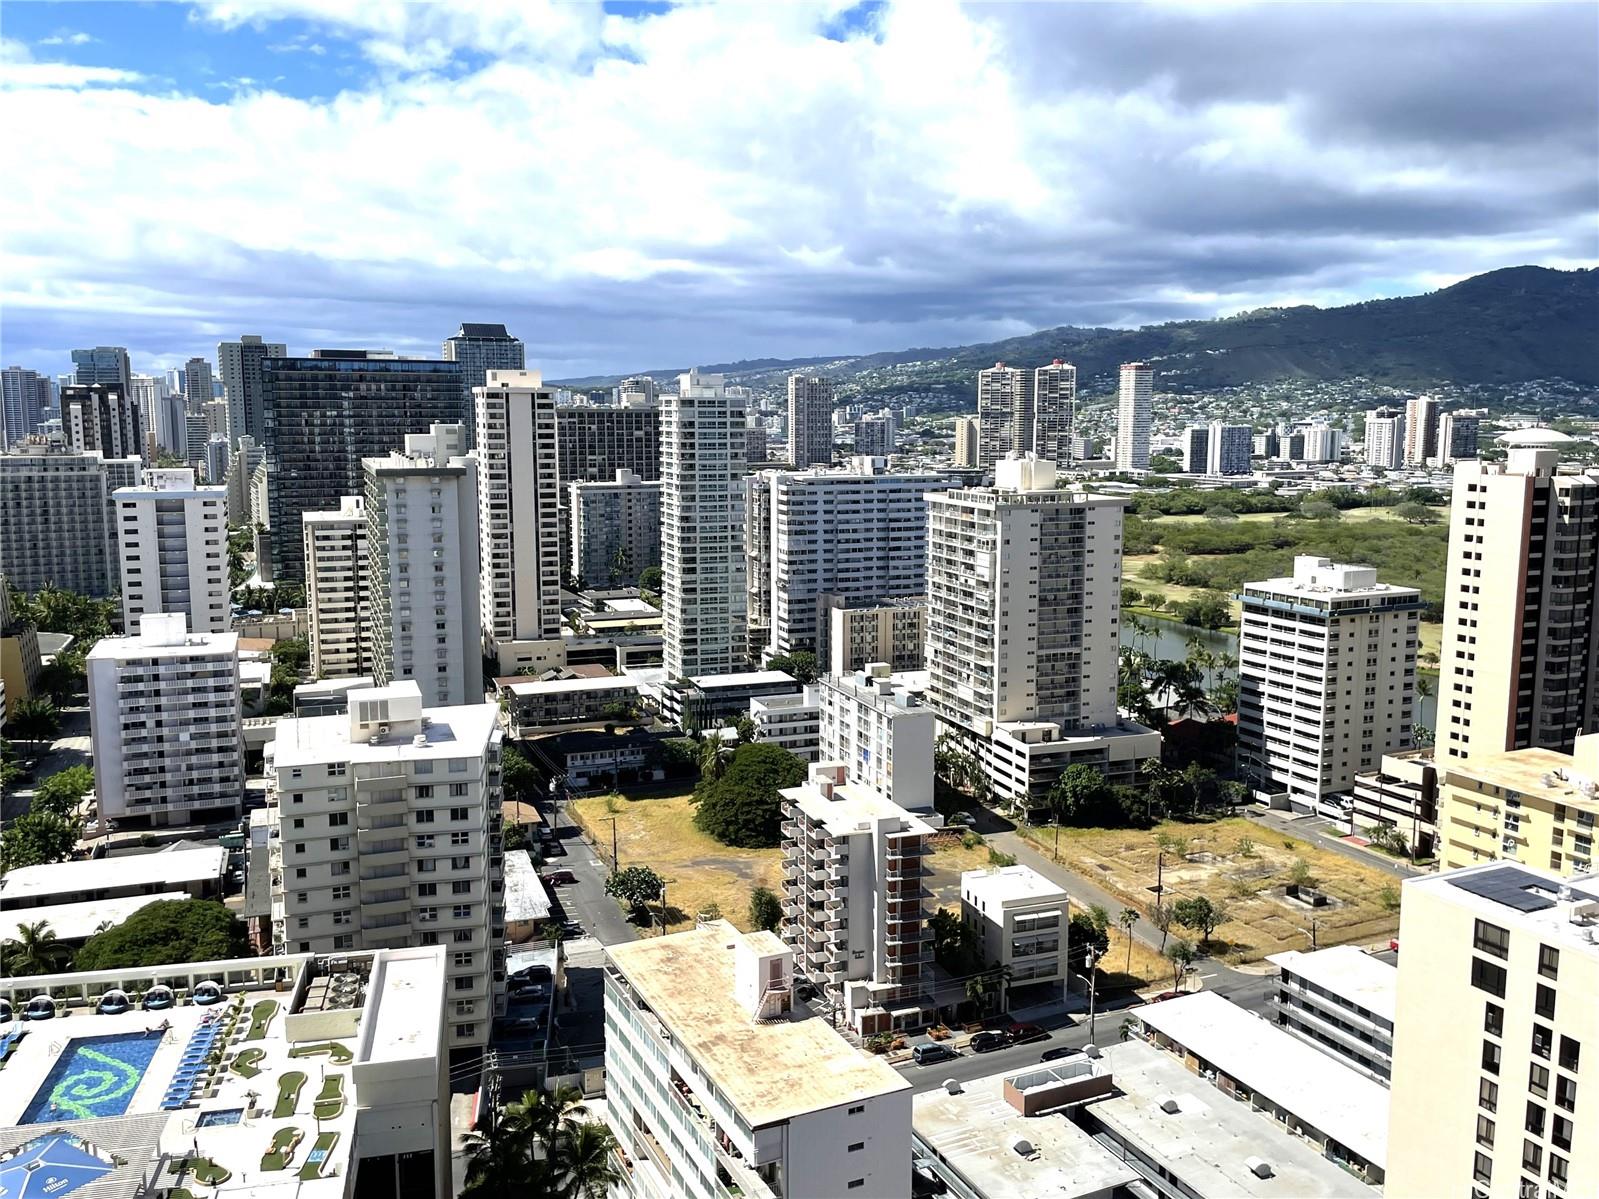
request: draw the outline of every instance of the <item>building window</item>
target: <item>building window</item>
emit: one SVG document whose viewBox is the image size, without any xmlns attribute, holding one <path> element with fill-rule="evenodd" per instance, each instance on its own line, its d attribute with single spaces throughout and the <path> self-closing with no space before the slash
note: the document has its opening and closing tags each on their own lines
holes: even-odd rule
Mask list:
<svg viewBox="0 0 1599 1199">
<path fill-rule="evenodd" d="M 1502 1036 L 1503 1030 L 1503 1009 L 1497 1005 L 1488 1002 L 1485 1006 L 1484 1031 L 1494 1036 Z"/>
<path fill-rule="evenodd" d="M 1546 945 L 1540 945 L 1538 971 L 1544 977 L 1554 980 L 1558 978 L 1559 950 Z"/>
<path fill-rule="evenodd" d="M 1532 1140 L 1524 1140 L 1522 1158 L 1522 1168 L 1536 1173 L 1540 1169 L 1542 1158 L 1542 1148 Z"/>
<path fill-rule="evenodd" d="M 351 897 L 352 891 L 351 886 L 347 885 L 340 885 L 332 888 L 332 899 L 336 901 L 348 901 Z"/>
<path fill-rule="evenodd" d="M 1579 1069 L 1580 1053 L 1580 1044 L 1576 1039 L 1561 1035 L 1558 1061 L 1561 1068 L 1575 1072 Z"/>
<path fill-rule="evenodd" d="M 1555 1082 L 1555 1103 L 1557 1107 L 1569 1111 L 1574 1110 L 1577 1087 L 1576 1080 L 1563 1076 L 1557 1076 Z"/>
<path fill-rule="evenodd" d="M 847 1115 L 855 1115 L 864 1113 L 865 1109 L 865 1104 L 848 1107 Z"/>
<path fill-rule="evenodd" d="M 459 1038 L 469 1038 L 475 1035 L 475 1023 L 460 1023 L 455 1026 L 455 1035 Z"/>
<path fill-rule="evenodd" d="M 1479 1084 L 1479 1106 L 1488 1113 L 1496 1112 L 1497 1104 L 1498 1084 L 1489 1079 L 1480 1079 Z"/>
<path fill-rule="evenodd" d="M 1530 1066 L 1529 1079 L 1529 1091 L 1535 1098 L 1547 1098 L 1548 1094 L 1549 1072 L 1547 1068 L 1534 1063 Z"/>
<path fill-rule="evenodd" d="M 1489 1041 L 1483 1042 L 1481 1064 L 1482 1068 L 1490 1073 L 1497 1075 L 1500 1069 L 1501 1050 L 1497 1044 Z"/>
<path fill-rule="evenodd" d="M 851 1143 L 848 1147 L 848 1152 L 855 1152 L 863 1150 L 865 1146 L 865 1142 L 859 1142 L 855 1143 Z"/>
<path fill-rule="evenodd" d="M 1556 1115 L 1552 1121 L 1551 1141 L 1556 1148 L 1569 1152 L 1571 1148 L 1573 1129 L 1573 1122 L 1565 1117 Z"/>
<path fill-rule="evenodd" d="M 1477 1119 L 1476 1134 L 1476 1140 L 1478 1144 L 1490 1149 L 1493 1147 L 1495 1127 L 1493 1121 L 1486 1116 L 1479 1115 Z"/>
<path fill-rule="evenodd" d="M 1503 968 L 1474 956 L 1471 967 L 1471 985 L 1502 999 L 1505 995 L 1507 974 Z"/>
<path fill-rule="evenodd" d="M 1508 930 L 1493 925 L 1479 919 L 1475 921 L 1474 949 L 1487 953 L 1507 961 L 1509 935 Z"/>
<path fill-rule="evenodd" d="M 847 1185 L 848 1189 L 858 1189 L 864 1187 L 865 1183 L 865 1179 L 856 1179 L 850 1181 Z"/>
<path fill-rule="evenodd" d="M 1552 1029 L 1542 1025 L 1535 1024 L 1532 1031 L 1531 1042 L 1531 1051 L 1534 1056 L 1547 1060 L 1551 1057 L 1554 1035 Z"/>
<path fill-rule="evenodd" d="M 1555 1019 L 1556 995 L 1554 989 L 1539 983 L 1536 988 L 1535 1005 L 1535 1014 L 1542 1019 L 1551 1020 Z"/>
<path fill-rule="evenodd" d="M 1563 1189 L 1568 1185 L 1568 1163 L 1566 1159 L 1552 1152 L 1549 1156 L 1548 1179 L 1551 1184 Z"/>
<path fill-rule="evenodd" d="M 1545 1125 L 1545 1110 L 1541 1105 L 1529 1102 L 1526 1109 L 1526 1115 L 1524 1127 L 1525 1131 L 1536 1136 L 1542 1136 Z"/>
<path fill-rule="evenodd" d="M 1491 1160 L 1488 1155 L 1478 1151 L 1474 1156 L 1474 1166 L 1473 1175 L 1474 1181 L 1486 1183 L 1491 1182 Z"/>
</svg>

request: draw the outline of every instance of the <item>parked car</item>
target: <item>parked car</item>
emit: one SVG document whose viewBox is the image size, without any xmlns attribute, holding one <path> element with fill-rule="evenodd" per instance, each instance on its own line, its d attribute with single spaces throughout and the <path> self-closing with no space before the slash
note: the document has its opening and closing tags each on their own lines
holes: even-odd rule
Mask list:
<svg viewBox="0 0 1599 1199">
<path fill-rule="evenodd" d="M 573 921 L 565 921 L 560 926 L 561 935 L 565 939 L 579 938 L 587 935 L 586 931 L 581 924 Z"/>
<path fill-rule="evenodd" d="M 1056 1046 L 1045 1051 L 1041 1056 L 1040 1060 L 1046 1062 L 1082 1055 L 1082 1050 L 1067 1046 Z"/>
<path fill-rule="evenodd" d="M 576 876 L 571 870 L 562 869 L 547 872 L 541 876 L 546 885 L 551 886 L 576 885 Z"/>
<path fill-rule="evenodd" d="M 1019 1022 L 1011 1024 L 1004 1031 L 1004 1036 L 1009 1044 L 1023 1044 L 1048 1039 L 1049 1033 L 1036 1024 Z"/>
<path fill-rule="evenodd" d="M 553 857 L 566 856 L 567 852 L 562 842 L 552 837 L 541 841 L 540 847 L 545 857 Z"/>
<path fill-rule="evenodd" d="M 1004 1048 L 1010 1043 L 1004 1033 L 996 1031 L 984 1031 L 974 1035 L 969 1043 L 972 1051 L 976 1053 L 985 1053 Z"/>
<path fill-rule="evenodd" d="M 1183 997 L 1187 992 L 1176 990 L 1169 990 L 1158 994 L 1147 1001 L 1151 1003 L 1156 1003 Z"/>
<path fill-rule="evenodd" d="M 932 1042 L 914 1046 L 912 1055 L 915 1065 L 926 1065 L 955 1058 L 959 1055 L 950 1047 L 940 1042 Z"/>
<path fill-rule="evenodd" d="M 542 964 L 533 964 L 513 972 L 507 977 L 512 984 L 523 982 L 548 982 L 553 974 L 549 966 Z"/>
</svg>

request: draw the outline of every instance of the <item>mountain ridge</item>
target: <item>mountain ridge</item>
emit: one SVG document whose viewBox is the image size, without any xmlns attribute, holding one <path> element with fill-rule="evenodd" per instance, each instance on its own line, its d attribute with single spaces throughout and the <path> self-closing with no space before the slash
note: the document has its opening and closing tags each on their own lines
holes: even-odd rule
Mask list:
<svg viewBox="0 0 1599 1199">
<path fill-rule="evenodd" d="M 1121 361 L 1149 361 L 1156 367 L 1162 390 L 1199 390 L 1285 380 L 1328 381 L 1359 377 L 1393 386 L 1416 387 L 1445 383 L 1515 383 L 1548 378 L 1599 386 L 1599 270 L 1514 266 L 1473 276 L 1432 292 L 1329 308 L 1306 305 L 1258 309 L 1226 317 L 1172 322 L 1133 329 L 1061 326 L 1002 340 L 955 347 L 920 347 L 866 354 L 755 359 L 700 367 L 749 384 L 800 369 L 823 367 L 850 392 L 870 394 L 912 390 L 969 390 L 977 371 L 1000 360 L 1031 368 L 1058 358 L 1075 363 L 1084 389 L 1111 381 Z M 626 376 L 620 374 L 559 381 L 564 386 L 607 386 Z M 688 367 L 630 372 L 669 380 Z"/>
</svg>

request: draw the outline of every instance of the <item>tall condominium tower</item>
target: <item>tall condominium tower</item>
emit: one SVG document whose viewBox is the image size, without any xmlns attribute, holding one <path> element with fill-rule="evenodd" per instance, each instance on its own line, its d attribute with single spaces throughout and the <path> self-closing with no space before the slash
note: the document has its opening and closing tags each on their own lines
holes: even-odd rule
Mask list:
<svg viewBox="0 0 1599 1199">
<path fill-rule="evenodd" d="M 251 435 L 245 434 L 238 438 L 229 459 L 226 476 L 228 522 L 231 526 L 251 523 L 251 487 L 254 474 L 265 461 L 265 451 Z"/>
<path fill-rule="evenodd" d="M 978 373 L 977 404 L 979 427 L 979 467 L 989 468 L 1008 454 L 1031 451 L 1034 432 L 1034 414 L 1031 377 L 1024 370 L 1001 363 Z"/>
<path fill-rule="evenodd" d="M 248 334 L 233 342 L 219 342 L 217 346 L 217 361 L 228 413 L 227 432 L 230 442 L 236 446 L 242 436 L 251 436 L 258 445 L 264 443 L 264 387 L 262 363 L 266 358 L 282 358 L 287 356 L 286 343 L 265 343 L 260 336 Z"/>
<path fill-rule="evenodd" d="M 845 470 L 765 471 L 747 477 L 745 501 L 749 555 L 747 574 L 751 589 L 766 593 L 760 609 L 770 615 L 766 655 L 820 651 L 823 596 L 855 601 L 873 601 L 924 594 L 926 583 L 927 494 L 955 486 L 943 475 L 889 473 L 882 459 L 856 456 Z"/>
<path fill-rule="evenodd" d="M 49 585 L 97 598 L 112 596 L 122 589 L 114 490 L 137 485 L 143 476 L 140 458 L 106 459 L 97 451 L 78 452 L 55 446 L 22 447 L 0 455 L 0 574 L 11 584 L 29 594 Z"/>
<path fill-rule="evenodd" d="M 1340 815 L 1338 799 L 1351 795 L 1356 774 L 1376 770 L 1382 757 L 1414 746 L 1415 672 L 1421 599 L 1417 589 L 1378 583 L 1375 569 L 1338 564 L 1312 556 L 1298 556 L 1292 576 L 1247 583 L 1243 587 L 1238 714 L 1239 759 L 1252 773 L 1258 788 L 1286 793 L 1295 809 Z"/>
<path fill-rule="evenodd" d="M 110 385 L 72 385 L 62 392 L 63 429 L 67 445 L 78 451 L 97 450 L 109 459 L 144 455 L 146 449 L 142 417 L 129 392 Z"/>
<path fill-rule="evenodd" d="M 743 542 L 744 409 L 742 401 L 727 397 L 722 376 L 691 371 L 679 377 L 677 394 L 663 397 L 661 429 L 662 459 L 662 553 L 665 670 L 670 679 L 737 672 L 745 663 L 745 578 Z"/>
<path fill-rule="evenodd" d="M 371 350 L 318 350 L 309 357 L 270 357 L 262 360 L 264 406 L 275 578 L 288 581 L 304 581 L 301 513 L 336 508 L 342 496 L 362 493 L 362 460 L 401 449 L 406 434 L 423 432 L 435 423 L 468 423 L 473 415 L 459 383 L 461 367 L 454 362 L 402 359 Z"/>
<path fill-rule="evenodd" d="M 202 357 L 192 357 L 186 361 L 184 369 L 184 391 L 187 412 L 192 415 L 203 415 L 207 404 L 211 403 L 213 399 L 212 373 L 210 363 Z"/>
<path fill-rule="evenodd" d="M 1437 459 L 1440 466 L 1448 466 L 1460 461 L 1477 459 L 1480 424 L 1480 417 L 1474 414 L 1446 412 L 1439 415 L 1437 447 Z"/>
<path fill-rule="evenodd" d="M 632 472 L 620 469 L 612 482 L 571 483 L 568 489 L 568 508 L 571 514 L 570 546 L 570 573 L 590 586 L 613 587 L 636 586 L 641 571 L 660 566 L 661 516 L 661 482 L 642 480 Z"/>
<path fill-rule="evenodd" d="M 0 371 L 0 451 L 39 432 L 51 403 L 50 380 L 34 371 L 14 366 Z"/>
<path fill-rule="evenodd" d="M 1054 464 L 1031 458 L 1000 460 L 994 487 L 961 488 L 928 495 L 927 632 L 928 703 L 972 751 L 1003 800 L 1021 806 L 1037 806 L 1067 764 L 1089 763 L 1117 782 L 1131 781 L 1140 761 L 1159 752 L 1159 735 L 1118 718 L 1116 705 L 1121 563 L 1120 538 L 1124 500 L 1057 488 Z"/>
<path fill-rule="evenodd" d="M 138 635 L 102 638 L 91 648 L 86 661 L 97 806 L 101 819 L 140 825 L 190 825 L 240 813 L 244 795 L 243 730 L 237 633 L 188 633 L 183 613 L 145 614 Z"/>
<path fill-rule="evenodd" d="M 496 662 L 497 673 L 508 676 L 528 666 L 565 665 L 561 642 L 559 499 L 554 390 L 543 385 L 539 371 L 491 369 L 474 393 L 477 429 L 478 486 L 483 652 Z"/>
<path fill-rule="evenodd" d="M 1371 411 L 1367 417 L 1365 427 L 1365 460 L 1367 465 L 1390 469 L 1398 469 L 1404 464 L 1405 442 L 1405 415 L 1400 409 L 1389 407 L 1381 407 Z"/>
<path fill-rule="evenodd" d="M 505 1008 L 504 965 L 505 922 L 501 861 L 501 733 L 494 704 L 428 706 L 415 681 L 349 692 L 347 714 L 281 719 L 266 757 L 270 841 L 272 940 L 278 953 L 325 952 L 439 944 L 448 945 L 448 986 L 443 993 L 451 1050 L 486 1046 L 494 1016 Z"/>
<path fill-rule="evenodd" d="M 1188 426 L 1183 432 L 1182 439 L 1185 473 L 1202 474 L 1209 472 L 1209 463 L 1210 427 L 1205 425 Z"/>
<path fill-rule="evenodd" d="M 1399 940 L 1402 944 L 1392 1022 L 1393 1045 L 1384 1194 L 1399 1199 L 1425 1196 L 1572 1197 L 1599 1195 L 1599 1107 L 1596 1103 L 1593 1058 L 1599 1034 L 1599 877 L 1565 878 L 1536 866 L 1491 863 L 1405 880 Z"/>
<path fill-rule="evenodd" d="M 1252 469 L 1251 458 L 1253 446 L 1253 431 L 1251 426 L 1229 424 L 1215 420 L 1210 424 L 1207 439 L 1207 456 L 1206 473 L 1220 476 L 1249 474 Z"/>
<path fill-rule="evenodd" d="M 1438 399 L 1428 396 L 1408 399 L 1405 409 L 1403 461 L 1405 465 L 1424 465 L 1441 451 L 1438 438 L 1440 414 Z"/>
<path fill-rule="evenodd" d="M 657 401 L 659 394 L 659 383 L 650 375 L 640 375 L 623 378 L 616 389 L 617 400 L 624 406 L 651 405 Z"/>
<path fill-rule="evenodd" d="M 373 677 L 380 686 L 402 679 L 416 680 L 427 705 L 477 704 L 483 697 L 477 482 L 477 459 L 465 455 L 466 427 L 434 424 L 427 433 L 406 435 L 404 451 L 363 461 L 363 502 L 367 518 Z"/>
<path fill-rule="evenodd" d="M 1512 442 L 1504 464 L 1465 462 L 1455 468 L 1446 572 L 1437 738 L 1440 755 L 1455 760 L 1531 746 L 1571 751 L 1578 733 L 1599 729 L 1599 513 L 1599 472 L 1560 474 L 1556 432 L 1531 429 Z"/>
<path fill-rule="evenodd" d="M 463 393 L 468 404 L 472 404 L 474 389 L 485 385 L 488 371 L 522 372 L 525 367 L 525 350 L 522 340 L 509 334 L 504 324 L 462 323 L 455 334 L 443 341 L 442 359 L 460 363 Z"/>
<path fill-rule="evenodd" d="M 570 483 L 613 481 L 618 470 L 629 470 L 647 482 L 661 479 L 661 410 L 654 392 L 642 390 L 623 393 L 623 407 L 561 404 L 556 408 L 558 501 L 561 505 L 560 556 L 562 563 L 570 560 L 569 546 L 570 514 L 566 508 Z M 642 389 L 644 383 L 634 381 Z"/>
<path fill-rule="evenodd" d="M 229 591 L 225 486 L 197 486 L 193 469 L 154 469 L 146 471 L 142 484 L 114 492 L 121 566 L 123 627 L 129 634 L 139 632 L 141 618 L 151 613 L 182 613 L 194 633 L 223 633 L 229 629 Z"/>
<path fill-rule="evenodd" d="M 87 349 L 72 350 L 73 374 L 72 382 L 80 386 L 99 384 L 115 389 L 121 394 L 130 394 L 132 375 L 127 349 L 121 347 L 101 346 Z"/>
<path fill-rule="evenodd" d="M 1073 461 L 1072 449 L 1077 389 L 1076 367 L 1056 359 L 1049 365 L 1037 368 L 1034 373 L 1032 390 L 1034 427 L 1029 446 L 1040 458 L 1051 460 L 1064 467 Z"/>
<path fill-rule="evenodd" d="M 1343 436 L 1340 430 L 1335 429 L 1324 423 L 1315 423 L 1306 427 L 1303 433 L 1303 460 L 1311 462 L 1337 462 L 1341 455 Z"/>
<path fill-rule="evenodd" d="M 1120 368 L 1116 454 L 1116 468 L 1121 471 L 1148 470 L 1150 461 L 1150 440 L 1153 411 L 1153 367 L 1143 363 L 1125 363 Z"/>
<path fill-rule="evenodd" d="M 370 594 L 366 514 L 361 496 L 342 497 L 339 510 L 303 513 L 303 523 L 310 660 L 315 679 L 362 677 L 372 674 Z"/>
<path fill-rule="evenodd" d="M 954 422 L 955 442 L 953 464 L 958 469 L 978 469 L 980 457 L 980 427 L 978 418 L 970 416 L 957 416 Z"/>
<path fill-rule="evenodd" d="M 795 374 L 788 377 L 787 419 L 790 463 L 795 469 L 803 469 L 814 464 L 831 464 L 833 457 L 832 422 L 834 393 L 832 380 L 823 376 Z"/>
</svg>

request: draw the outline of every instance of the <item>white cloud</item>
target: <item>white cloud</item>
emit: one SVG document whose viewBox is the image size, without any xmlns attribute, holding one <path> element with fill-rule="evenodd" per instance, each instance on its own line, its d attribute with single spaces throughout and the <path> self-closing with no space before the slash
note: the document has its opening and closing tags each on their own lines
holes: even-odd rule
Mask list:
<svg viewBox="0 0 1599 1199">
<path fill-rule="evenodd" d="M 1 258 L 12 345 L 30 314 L 125 316 L 136 287 L 140 314 L 160 314 L 178 341 L 206 314 L 309 342 L 321 330 L 408 346 L 436 343 L 439 322 L 527 313 L 524 337 L 575 364 L 664 364 L 725 356 L 936 344 L 1060 322 L 1111 322 L 1252 306 L 1286 294 L 1335 301 L 1360 294 L 1364 278 L 1423 280 L 1504 265 L 1513 253 L 1583 260 L 1586 162 L 1539 137 L 1479 154 L 1327 125 L 1326 97 L 1303 79 L 1281 90 L 1194 95 L 1180 54 L 1163 70 L 1145 53 L 1121 81 L 1090 78 L 1091 22 L 1132 20 L 1119 6 L 1052 11 L 961 8 L 949 0 L 892 3 L 873 14 L 870 35 L 835 42 L 818 33 L 843 5 L 685 6 L 639 21 L 604 15 L 596 5 L 211 0 L 198 19 L 231 29 L 307 20 L 314 31 L 262 43 L 306 54 L 335 37 L 359 44 L 377 78 L 325 100 L 297 99 L 238 76 L 224 97 L 135 90 L 136 73 L 36 63 L 7 43 L 0 109 L 14 159 L 35 164 L 0 192 L 0 218 L 11 235 Z M 170 173 L 175 146 L 191 167 Z"/>
<path fill-rule="evenodd" d="M 85 32 L 79 31 L 62 30 L 37 41 L 38 45 L 51 47 L 64 45 L 79 46 L 95 43 L 100 40 Z"/>
</svg>

